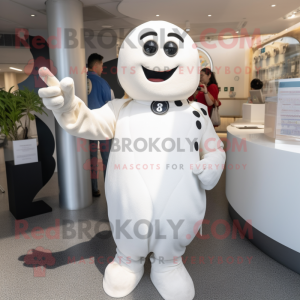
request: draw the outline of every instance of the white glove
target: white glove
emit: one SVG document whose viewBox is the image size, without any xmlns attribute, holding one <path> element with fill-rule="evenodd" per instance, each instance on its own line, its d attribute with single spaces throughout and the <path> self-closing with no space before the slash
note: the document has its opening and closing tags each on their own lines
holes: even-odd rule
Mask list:
<svg viewBox="0 0 300 300">
<path fill-rule="evenodd" d="M 46 67 L 39 68 L 39 74 L 42 79 L 48 86 L 47 88 L 43 88 L 39 89 L 38 93 L 44 104 L 47 108 L 55 113 L 59 114 L 70 111 L 75 108 L 75 107 L 78 102 L 79 98 L 76 97 L 75 94 L 74 82 L 72 78 L 68 77 L 64 78 L 60 83 L 58 80 Z"/>
<path fill-rule="evenodd" d="M 203 159 L 198 162 L 195 165 L 193 169 L 193 173 L 197 175 L 200 181 L 200 185 L 203 189 L 208 190 L 212 189 L 218 182 L 222 173 L 222 166 L 219 164 L 214 164 L 207 159 Z"/>
</svg>

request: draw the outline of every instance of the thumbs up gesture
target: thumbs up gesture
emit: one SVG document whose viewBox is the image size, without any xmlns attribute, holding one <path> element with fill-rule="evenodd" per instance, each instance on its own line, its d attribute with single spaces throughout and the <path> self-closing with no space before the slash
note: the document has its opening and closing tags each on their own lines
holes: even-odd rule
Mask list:
<svg viewBox="0 0 300 300">
<path fill-rule="evenodd" d="M 50 70 L 45 67 L 39 68 L 39 74 L 42 79 L 49 87 L 39 89 L 38 93 L 44 104 L 48 109 L 53 111 L 53 113 L 57 113 L 59 114 L 70 111 L 75 107 L 79 99 L 75 96 L 75 92 L 74 83 L 73 79 L 69 77 L 64 78 L 61 82 L 50 72 Z"/>
</svg>

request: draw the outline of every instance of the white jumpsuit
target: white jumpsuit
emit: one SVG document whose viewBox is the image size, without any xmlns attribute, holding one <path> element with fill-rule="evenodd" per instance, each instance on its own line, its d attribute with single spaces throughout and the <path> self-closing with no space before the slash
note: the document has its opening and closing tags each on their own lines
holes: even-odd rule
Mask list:
<svg viewBox="0 0 300 300">
<path fill-rule="evenodd" d="M 150 109 L 151 101 L 142 101 L 123 99 L 114 99 L 100 109 L 89 110 L 81 100 L 77 98 L 78 103 L 70 113 L 54 114 L 60 125 L 71 134 L 80 137 L 93 140 L 110 139 L 114 137 L 114 141 L 108 163 L 105 185 L 109 220 L 113 228 L 113 236 L 118 248 L 119 253 L 134 260 L 147 256 L 152 251 L 156 259 L 162 257 L 167 260 L 182 256 L 187 245 L 192 241 L 204 218 L 206 207 L 206 200 L 205 189 L 212 189 L 220 178 L 225 160 L 223 145 L 216 133 L 208 116 L 205 105 L 184 100 L 173 102 L 169 101 L 169 111 L 163 115 L 154 114 Z M 199 181 L 197 175 L 193 174 L 192 170 L 199 161 L 199 149 L 201 158 L 212 168 L 207 184 Z M 124 224 L 124 231 L 118 230 Z"/>
</svg>

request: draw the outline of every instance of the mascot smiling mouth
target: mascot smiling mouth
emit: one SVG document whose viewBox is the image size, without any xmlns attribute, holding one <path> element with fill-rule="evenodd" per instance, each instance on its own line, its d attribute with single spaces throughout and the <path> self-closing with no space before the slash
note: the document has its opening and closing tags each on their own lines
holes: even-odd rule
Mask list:
<svg viewBox="0 0 300 300">
<path fill-rule="evenodd" d="M 147 69 L 146 68 L 142 66 L 144 73 L 146 77 L 149 81 L 156 82 L 160 82 L 168 80 L 171 77 L 178 67 L 172 69 L 167 71 L 154 71 Z"/>
</svg>

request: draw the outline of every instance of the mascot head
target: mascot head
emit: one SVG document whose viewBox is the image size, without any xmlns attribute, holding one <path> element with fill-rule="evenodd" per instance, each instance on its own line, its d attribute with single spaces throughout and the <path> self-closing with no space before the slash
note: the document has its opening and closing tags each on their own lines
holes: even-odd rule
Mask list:
<svg viewBox="0 0 300 300">
<path fill-rule="evenodd" d="M 194 93 L 199 83 L 200 73 L 200 62 L 197 49 L 192 39 L 184 30 L 173 24 L 163 21 L 149 21 L 137 27 L 128 34 L 121 46 L 118 61 L 118 77 L 121 84 L 125 91 L 134 99 L 148 101 L 168 101 L 185 100 Z"/>
</svg>

